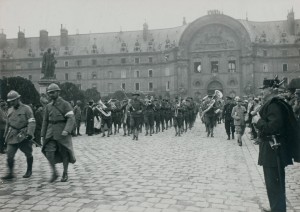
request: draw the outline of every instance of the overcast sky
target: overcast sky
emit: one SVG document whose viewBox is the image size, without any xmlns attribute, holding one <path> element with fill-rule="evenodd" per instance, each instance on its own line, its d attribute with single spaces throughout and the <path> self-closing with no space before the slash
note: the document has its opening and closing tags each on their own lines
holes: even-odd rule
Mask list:
<svg viewBox="0 0 300 212">
<path fill-rule="evenodd" d="M 0 0 L 0 29 L 3 29 L 8 38 L 13 38 L 17 37 L 18 27 L 25 31 L 25 37 L 38 37 L 40 29 L 46 29 L 51 36 L 60 34 L 60 24 L 69 30 L 69 34 L 84 34 L 89 33 L 112 32 L 120 31 L 141 30 L 144 22 L 146 21 L 151 29 L 167 28 L 181 25 L 183 17 L 186 17 L 187 22 L 191 22 L 200 17 L 206 15 L 208 10 L 217 9 L 221 11 L 225 14 L 237 19 L 245 19 L 247 14 L 250 21 L 265 21 L 286 20 L 288 12 L 293 6 L 296 20 L 300 18 L 300 0 Z"/>
</svg>

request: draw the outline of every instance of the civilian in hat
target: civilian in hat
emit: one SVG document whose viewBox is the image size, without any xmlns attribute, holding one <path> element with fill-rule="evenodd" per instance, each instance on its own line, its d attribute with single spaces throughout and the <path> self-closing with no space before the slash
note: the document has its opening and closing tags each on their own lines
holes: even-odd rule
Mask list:
<svg viewBox="0 0 300 212">
<path fill-rule="evenodd" d="M 228 96 L 226 98 L 226 103 L 223 108 L 222 118 L 224 123 L 225 123 L 225 129 L 228 137 L 227 140 L 230 140 L 230 137 L 231 135 L 233 140 L 234 138 L 235 128 L 234 124 L 234 120 L 231 115 L 232 114 L 232 110 L 235 105 L 235 104 L 232 97 Z"/>
<path fill-rule="evenodd" d="M 263 104 L 260 109 L 258 114 L 253 118 L 253 122 L 259 131 L 259 136 L 262 142 L 259 145 L 259 151 L 258 164 L 264 167 L 263 169 L 267 193 L 270 205 L 270 210 L 266 209 L 264 211 L 275 211 L 286 212 L 285 179 L 285 167 L 292 164 L 292 157 L 295 161 L 300 162 L 300 148 L 299 139 L 295 139 L 296 132 L 299 131 L 292 109 L 286 102 L 276 96 L 277 90 L 280 84 L 279 80 L 276 78 L 272 80 L 265 79 L 261 88 L 263 91 Z M 279 147 L 275 145 L 275 141 L 281 144 Z"/>
<path fill-rule="evenodd" d="M 243 106 L 242 105 L 242 100 L 238 97 L 235 98 L 236 104 L 237 105 L 233 107 L 231 115 L 234 120 L 235 130 L 237 137 L 237 141 L 240 147 L 241 145 L 242 147 L 242 135 L 244 134 L 245 126 L 245 116 L 247 111 L 245 107 Z"/>
<path fill-rule="evenodd" d="M 251 134 L 252 134 L 254 140 L 255 140 L 254 144 L 258 144 L 259 140 L 258 139 L 258 131 L 253 122 L 253 117 L 256 116 L 259 111 L 259 110 L 261 106 L 259 98 L 255 97 L 257 98 L 254 98 L 253 105 L 251 112 L 250 111 L 251 117 L 250 115 L 251 119 L 250 126 L 251 130 Z"/>
</svg>

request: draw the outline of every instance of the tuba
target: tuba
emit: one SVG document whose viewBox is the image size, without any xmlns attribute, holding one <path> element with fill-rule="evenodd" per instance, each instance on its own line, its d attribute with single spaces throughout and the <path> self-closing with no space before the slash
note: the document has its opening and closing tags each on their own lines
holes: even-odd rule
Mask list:
<svg viewBox="0 0 300 212">
<path fill-rule="evenodd" d="M 103 115 L 107 117 L 111 116 L 111 111 L 106 112 L 103 110 L 107 108 L 107 107 L 101 100 L 101 98 L 98 103 L 99 103 L 99 106 L 97 108 Z"/>
<path fill-rule="evenodd" d="M 215 90 L 215 91 L 214 95 L 213 95 L 208 107 L 207 107 L 202 113 L 201 119 L 205 114 L 205 113 L 209 111 L 213 106 L 216 102 L 216 100 L 221 99 L 223 96 L 222 92 L 218 90 Z M 215 113 L 217 113 L 220 111 L 216 110 Z M 207 99 L 208 96 L 207 95 L 205 99 Z"/>
</svg>

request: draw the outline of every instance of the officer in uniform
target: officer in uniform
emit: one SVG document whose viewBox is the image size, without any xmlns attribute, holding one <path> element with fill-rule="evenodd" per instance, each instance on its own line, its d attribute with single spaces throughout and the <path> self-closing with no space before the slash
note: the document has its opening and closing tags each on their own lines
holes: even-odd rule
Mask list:
<svg viewBox="0 0 300 212">
<path fill-rule="evenodd" d="M 141 123 L 142 115 L 143 103 L 137 97 L 141 95 L 137 92 L 132 95 L 132 99 L 129 104 L 129 110 L 131 114 L 131 118 L 130 123 L 133 133 L 133 140 L 138 140 L 138 136 L 140 124 Z"/>
<path fill-rule="evenodd" d="M 49 162 L 52 170 L 52 177 L 50 182 L 54 182 L 58 177 L 56 169 L 55 164 L 62 162 L 63 164 L 63 174 L 60 182 L 66 182 L 68 179 L 68 167 L 69 163 L 75 163 L 76 160 L 74 154 L 71 132 L 75 123 L 75 119 L 73 109 L 71 105 L 66 101 L 59 96 L 61 90 L 57 84 L 51 83 L 47 89 L 47 93 L 52 101 L 46 106 L 43 121 L 41 133 L 43 146 L 42 151 L 45 155 Z"/>
<path fill-rule="evenodd" d="M 9 170 L 7 175 L 1 178 L 4 179 L 10 179 L 14 178 L 13 172 L 14 162 L 14 156 L 19 148 L 25 155 L 27 159 L 27 170 L 23 178 L 29 178 L 32 174 L 33 155 L 32 154 L 33 149 L 32 148 L 32 143 L 31 139 L 34 137 L 34 133 L 36 125 L 34 115 L 32 110 L 29 106 L 24 104 L 21 102 L 19 93 L 13 90 L 7 94 L 7 100 L 11 107 L 9 108 L 8 113 L 8 118 L 7 122 L 4 137 L 5 135 L 5 140 L 7 144 L 7 162 Z"/>
<path fill-rule="evenodd" d="M 180 136 L 181 134 L 182 129 L 183 125 L 183 106 L 180 99 L 177 97 L 176 96 L 175 101 L 173 108 L 172 107 L 173 112 L 175 133 L 175 136 Z"/>
<path fill-rule="evenodd" d="M 150 136 L 152 136 L 154 124 L 154 105 L 150 97 L 149 95 L 145 101 L 144 112 L 144 117 L 146 132 L 145 136 L 147 136 L 149 133 L 149 129 L 150 131 Z"/>
<path fill-rule="evenodd" d="M 204 116 L 204 122 L 206 127 L 207 133 L 207 137 L 212 136 L 210 137 L 214 137 L 213 133 L 214 127 L 216 124 L 216 116 L 215 112 L 216 108 L 215 102 L 212 98 L 213 96 L 212 94 L 208 94 L 207 99 L 204 103 L 203 105 L 203 109 L 202 116 Z"/>
<path fill-rule="evenodd" d="M 227 140 L 230 140 L 230 135 L 232 135 L 232 139 L 234 139 L 234 134 L 235 130 L 234 121 L 231 115 L 232 111 L 232 110 L 235 105 L 232 99 L 232 97 L 228 96 L 226 97 L 227 101 L 226 104 L 224 106 L 223 111 L 222 118 L 225 123 L 225 129 L 228 136 Z"/>
<path fill-rule="evenodd" d="M 75 135 L 80 136 L 81 136 L 80 132 L 81 118 L 82 113 L 81 109 L 80 105 L 81 107 L 81 101 L 79 100 L 77 100 L 76 105 L 74 108 L 74 113 L 76 124 L 76 128 L 77 134 Z"/>
<path fill-rule="evenodd" d="M 299 149 L 294 153 L 296 141 L 297 142 L 299 148 L 299 139 L 290 139 L 292 135 L 296 135 L 290 130 L 295 129 L 294 132 L 299 130 L 291 107 L 279 97 L 276 97 L 276 90 L 280 85 L 279 81 L 276 77 L 275 79 L 265 79 L 263 82 L 263 101 L 264 104 L 262 105 L 258 115 L 254 116 L 252 120 L 259 132 L 259 136 L 262 142 L 259 145 L 259 151 L 258 164 L 264 167 L 263 169 L 267 193 L 270 205 L 270 210 L 264 209 L 266 211 L 274 211 L 286 212 L 285 182 L 285 166 L 293 164 L 292 159 L 294 156 L 294 161 L 300 162 L 299 153 Z M 273 145 L 278 143 L 281 145 Z"/>
</svg>

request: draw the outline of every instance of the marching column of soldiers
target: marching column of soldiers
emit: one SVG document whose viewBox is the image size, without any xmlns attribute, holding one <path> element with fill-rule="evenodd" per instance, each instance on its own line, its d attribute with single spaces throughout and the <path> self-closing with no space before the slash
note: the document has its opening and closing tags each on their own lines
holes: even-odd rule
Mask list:
<svg viewBox="0 0 300 212">
<path fill-rule="evenodd" d="M 140 93 L 134 93 L 131 99 L 126 99 L 121 102 L 112 99 L 107 101 L 95 103 L 91 100 L 85 111 L 86 125 L 86 134 L 90 136 L 102 132 L 103 138 L 107 130 L 107 137 L 113 134 L 112 124 L 114 128 L 114 134 L 118 133 L 122 123 L 124 136 L 131 135 L 133 140 L 138 140 L 139 134 L 145 125 L 145 136 L 151 136 L 155 133 L 163 132 L 174 125 L 175 131 L 175 136 L 180 136 L 193 127 L 198 111 L 202 121 L 205 125 L 207 137 L 214 137 L 214 129 L 222 118 L 225 123 L 225 129 L 229 140 L 236 134 L 238 145 L 242 147 L 242 138 L 247 123 L 251 130 L 251 137 L 255 144 L 259 144 L 259 165 L 263 166 L 265 180 L 271 211 L 286 211 L 285 184 L 285 173 L 284 168 L 294 162 L 300 162 L 300 136 L 299 132 L 300 114 L 300 79 L 296 88 L 290 85 L 288 95 L 281 93 L 279 88 L 282 83 L 277 78 L 270 80 L 265 79 L 262 88 L 262 96 L 254 97 L 244 101 L 239 97 L 235 97 L 235 101 L 229 96 L 225 105 L 220 91 L 216 90 L 213 95 L 210 93 L 204 97 L 199 105 L 191 98 L 182 99 L 178 96 L 172 102 L 167 99 L 160 100 L 149 96 L 144 100 L 139 99 Z M 55 164 L 63 162 L 63 174 L 60 182 L 68 182 L 68 169 L 69 163 L 76 163 L 72 142 L 72 136 L 80 136 L 80 129 L 82 113 L 80 107 L 82 102 L 77 102 L 75 107 L 60 97 L 60 87 L 53 83 L 48 86 L 47 93 L 49 98 L 41 97 L 41 106 L 33 112 L 31 107 L 22 103 L 19 92 L 11 90 L 7 96 L 8 108 L 6 102 L 0 100 L 0 153 L 6 153 L 8 172 L 2 179 L 7 180 L 14 178 L 14 157 L 19 148 L 26 156 L 27 170 L 23 177 L 28 178 L 32 176 L 33 157 L 32 153 L 34 144 L 41 147 L 43 153 L 49 162 L 52 173 L 51 182 L 57 181 L 58 175 Z"/>
</svg>

